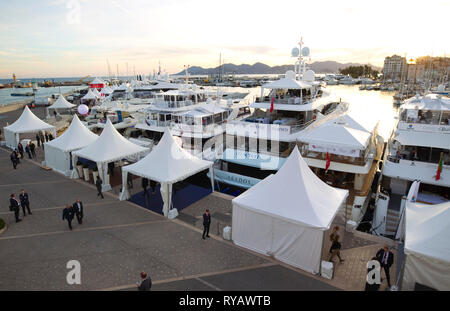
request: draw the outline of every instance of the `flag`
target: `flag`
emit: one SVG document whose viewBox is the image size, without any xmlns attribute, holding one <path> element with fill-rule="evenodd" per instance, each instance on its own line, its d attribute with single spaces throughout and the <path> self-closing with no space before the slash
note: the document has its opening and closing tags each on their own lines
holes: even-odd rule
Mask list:
<svg viewBox="0 0 450 311">
<path fill-rule="evenodd" d="M 270 113 L 274 112 L 273 111 L 273 109 L 274 105 L 273 107 L 274 103 L 274 97 L 271 98 L 271 102 Z"/>
<path fill-rule="evenodd" d="M 326 163 L 325 172 L 327 172 L 329 167 L 330 167 L 330 157 L 328 151 L 327 154 Z"/>
<path fill-rule="evenodd" d="M 441 152 L 440 159 L 437 170 L 435 178 L 436 181 L 440 179 L 440 177 L 443 167 L 443 152 Z"/>
</svg>

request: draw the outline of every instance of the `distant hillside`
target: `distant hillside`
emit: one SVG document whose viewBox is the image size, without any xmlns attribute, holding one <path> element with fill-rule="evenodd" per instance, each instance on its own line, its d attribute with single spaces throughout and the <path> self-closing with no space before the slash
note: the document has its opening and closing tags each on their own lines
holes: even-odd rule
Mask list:
<svg viewBox="0 0 450 311">
<path fill-rule="evenodd" d="M 194 75 L 203 75 L 216 74 L 220 71 L 227 74 L 233 73 L 234 74 L 284 74 L 288 70 L 293 70 L 294 66 L 293 64 L 290 65 L 270 66 L 259 62 L 252 65 L 247 64 L 237 65 L 229 63 L 223 65 L 223 69 L 218 67 L 212 68 L 204 68 L 197 66 L 189 67 L 189 74 Z M 362 65 L 357 63 L 347 63 L 343 64 L 335 61 L 322 61 L 318 62 L 314 62 L 308 66 L 316 73 L 331 73 L 336 72 L 340 69 L 352 66 L 357 66 Z M 186 75 L 184 70 L 176 74 L 179 75 Z M 373 69 L 380 70 L 380 68 L 372 65 Z"/>
</svg>

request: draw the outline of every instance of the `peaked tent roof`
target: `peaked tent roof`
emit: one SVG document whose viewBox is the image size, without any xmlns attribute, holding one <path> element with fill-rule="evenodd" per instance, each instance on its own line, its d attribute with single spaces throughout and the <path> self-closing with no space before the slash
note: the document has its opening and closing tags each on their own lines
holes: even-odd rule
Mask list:
<svg viewBox="0 0 450 311">
<path fill-rule="evenodd" d="M 163 136 L 159 142 L 148 155 L 136 163 L 123 167 L 122 169 L 136 175 L 143 176 L 149 179 L 164 183 L 174 183 L 184 179 L 208 168 L 212 166 L 213 162 L 202 160 L 192 155 L 178 145 L 168 129 L 166 129 Z"/>
<path fill-rule="evenodd" d="M 302 142 L 312 143 L 319 144 L 323 143 L 328 144 L 338 144 L 342 146 L 359 149 L 361 150 L 365 149 L 368 143 L 371 133 L 364 131 L 358 130 L 341 124 L 329 123 L 324 123 L 326 124 L 321 124 L 316 127 L 312 127 L 306 131 L 298 135 L 297 139 Z"/>
<path fill-rule="evenodd" d="M 81 122 L 76 114 L 75 114 L 71 123 L 68 129 L 60 136 L 55 139 L 50 141 L 44 144 L 63 150 L 63 151 L 67 152 L 83 148 L 98 139 L 98 135 L 97 135 L 92 132 Z"/>
<path fill-rule="evenodd" d="M 445 261 L 450 262 L 450 244 L 448 243 L 450 236 L 450 200 L 449 202 L 433 205 L 413 203 L 407 203 L 406 208 L 406 222 L 405 245 L 405 253 L 411 252 L 421 254 Z"/>
<path fill-rule="evenodd" d="M 130 156 L 148 151 L 148 148 L 145 148 L 131 142 L 122 136 L 114 127 L 109 118 L 100 136 L 93 142 L 82 149 L 75 151 L 74 154 L 80 157 L 86 158 L 96 162 L 111 162 Z"/>
<path fill-rule="evenodd" d="M 62 94 L 61 94 L 55 102 L 50 106 L 48 108 L 58 109 L 71 108 L 75 107 L 77 105 L 72 104 L 66 100 Z"/>
<path fill-rule="evenodd" d="M 85 96 L 84 96 L 80 99 L 97 99 L 97 96 L 95 94 L 91 89 L 89 89 Z"/>
<path fill-rule="evenodd" d="M 97 77 L 94 79 L 94 80 L 89 83 L 90 84 L 106 84 L 106 82 L 102 80 Z"/>
<path fill-rule="evenodd" d="M 348 195 L 348 190 L 334 188 L 326 184 L 315 175 L 301 156 L 297 147 L 295 147 L 291 154 L 283 165 L 275 175 L 271 175 L 251 188 L 250 190 L 233 199 L 233 202 L 246 208 L 262 213 L 285 219 L 305 225 L 321 229 L 328 229 L 340 207 Z"/>
<path fill-rule="evenodd" d="M 311 88 L 311 85 L 306 83 L 302 81 L 295 80 L 290 78 L 281 78 L 281 79 L 271 82 L 262 85 L 262 88 L 279 89 L 307 89 Z"/>
<path fill-rule="evenodd" d="M 33 114 L 26 105 L 20 117 L 12 124 L 3 128 L 16 133 L 22 133 L 37 132 L 35 131 L 54 129 L 55 127 L 43 121 Z"/>
<path fill-rule="evenodd" d="M 106 86 L 102 88 L 100 93 L 107 94 L 111 94 L 113 92 L 113 88 L 112 90 L 109 86 Z"/>
<path fill-rule="evenodd" d="M 97 97 L 101 97 L 101 94 L 95 87 L 92 91 L 95 96 Z"/>
</svg>

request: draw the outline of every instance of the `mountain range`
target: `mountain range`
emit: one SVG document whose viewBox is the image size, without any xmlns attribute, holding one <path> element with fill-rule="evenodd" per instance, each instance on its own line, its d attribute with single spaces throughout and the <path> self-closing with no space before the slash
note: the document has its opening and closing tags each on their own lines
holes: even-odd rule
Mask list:
<svg viewBox="0 0 450 311">
<path fill-rule="evenodd" d="M 199 66 L 193 66 L 188 69 L 190 75 L 204 75 L 217 74 L 220 72 L 227 74 L 233 73 L 234 74 L 284 74 L 288 70 L 293 70 L 295 65 L 281 65 L 272 67 L 262 63 L 258 62 L 252 65 L 246 64 L 236 65 L 231 63 L 223 64 L 222 67 L 208 68 L 203 68 Z M 336 72 L 340 69 L 352 66 L 360 66 L 364 64 L 356 63 L 341 63 L 334 61 L 317 61 L 307 66 L 316 73 L 331 73 Z M 373 69 L 380 71 L 381 68 L 371 65 Z M 186 75 L 184 70 L 176 74 L 179 75 Z"/>
</svg>

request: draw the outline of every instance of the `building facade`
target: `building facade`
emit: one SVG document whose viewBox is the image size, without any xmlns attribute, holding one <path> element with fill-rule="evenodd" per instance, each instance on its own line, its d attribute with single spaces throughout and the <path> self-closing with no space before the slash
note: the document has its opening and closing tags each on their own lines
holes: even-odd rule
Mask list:
<svg viewBox="0 0 450 311">
<path fill-rule="evenodd" d="M 407 58 L 396 55 L 385 57 L 383 71 L 384 78 L 385 80 L 389 79 L 395 81 L 399 81 L 404 77 L 406 76 L 407 70 L 407 64 L 406 59 Z"/>
</svg>

